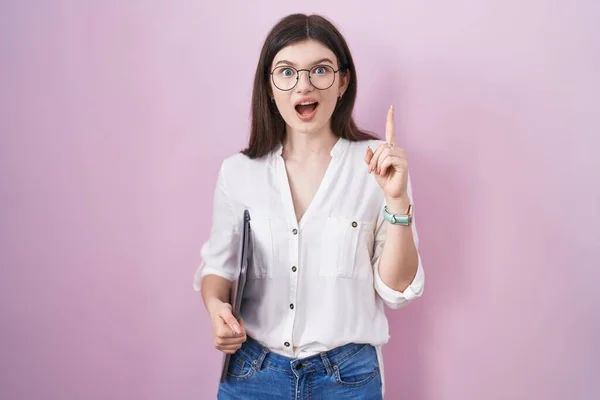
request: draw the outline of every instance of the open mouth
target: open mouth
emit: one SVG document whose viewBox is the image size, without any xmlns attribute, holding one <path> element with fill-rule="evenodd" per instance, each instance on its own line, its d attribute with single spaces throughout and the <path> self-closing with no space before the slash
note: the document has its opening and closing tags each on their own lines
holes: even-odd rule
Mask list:
<svg viewBox="0 0 600 400">
<path fill-rule="evenodd" d="M 318 102 L 303 102 L 301 103 L 296 105 L 295 108 L 296 112 L 297 112 L 300 119 L 305 120 L 311 119 L 314 115 L 319 104 Z"/>
</svg>

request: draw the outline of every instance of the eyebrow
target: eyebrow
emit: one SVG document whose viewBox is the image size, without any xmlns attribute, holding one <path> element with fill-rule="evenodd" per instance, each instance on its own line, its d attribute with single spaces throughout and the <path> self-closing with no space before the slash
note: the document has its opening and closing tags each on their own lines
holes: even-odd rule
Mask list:
<svg viewBox="0 0 600 400">
<path fill-rule="evenodd" d="M 326 62 L 328 62 L 333 65 L 335 63 L 328 58 L 322 58 L 312 63 L 313 65 L 320 64 Z M 296 66 L 295 64 L 287 60 L 280 60 L 274 65 L 276 66 L 280 65 L 280 64 L 292 66 Z"/>
</svg>

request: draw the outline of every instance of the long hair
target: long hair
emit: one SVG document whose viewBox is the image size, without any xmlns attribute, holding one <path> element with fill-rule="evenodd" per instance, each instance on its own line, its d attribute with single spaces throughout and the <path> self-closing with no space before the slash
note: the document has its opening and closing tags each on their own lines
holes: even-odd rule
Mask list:
<svg viewBox="0 0 600 400">
<path fill-rule="evenodd" d="M 251 129 L 248 147 L 241 152 L 251 158 L 258 158 L 264 156 L 273 150 L 281 143 L 285 136 L 285 122 L 279 113 L 276 104 L 270 100 L 271 89 L 270 84 L 270 68 L 276 54 L 283 48 L 289 45 L 309 39 L 318 41 L 330 49 L 337 58 L 341 74 L 350 74 L 350 81 L 343 97 L 339 100 L 331 119 L 331 129 L 336 136 L 353 141 L 377 139 L 374 135 L 358 128 L 352 116 L 357 92 L 357 80 L 353 60 L 348 45 L 339 31 L 330 21 L 319 15 L 291 14 L 279 21 L 268 34 L 262 48 L 259 61 L 256 69 L 253 87 L 251 115 Z"/>
</svg>

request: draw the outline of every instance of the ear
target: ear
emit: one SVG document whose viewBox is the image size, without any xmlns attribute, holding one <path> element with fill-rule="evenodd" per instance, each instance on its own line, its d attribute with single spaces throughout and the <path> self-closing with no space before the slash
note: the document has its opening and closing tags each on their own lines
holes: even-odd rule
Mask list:
<svg viewBox="0 0 600 400">
<path fill-rule="evenodd" d="M 349 69 L 346 69 L 344 73 L 340 73 L 340 83 L 338 97 L 342 96 L 346 91 L 350 82 L 351 77 L 351 73 Z"/>
</svg>

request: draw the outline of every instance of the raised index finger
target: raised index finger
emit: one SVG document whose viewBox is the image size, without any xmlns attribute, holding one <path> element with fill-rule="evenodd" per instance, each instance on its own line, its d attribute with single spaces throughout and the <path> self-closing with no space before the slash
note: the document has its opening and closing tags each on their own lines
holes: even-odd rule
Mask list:
<svg viewBox="0 0 600 400">
<path fill-rule="evenodd" d="M 387 114 L 385 132 L 385 139 L 388 144 L 396 144 L 395 136 L 394 113 L 393 106 L 390 106 L 390 107 Z"/>
</svg>

